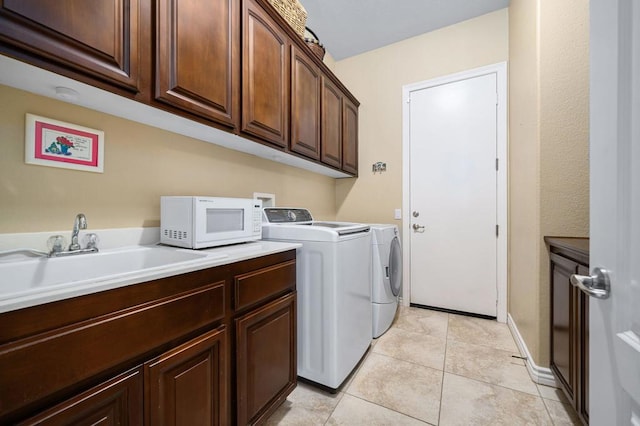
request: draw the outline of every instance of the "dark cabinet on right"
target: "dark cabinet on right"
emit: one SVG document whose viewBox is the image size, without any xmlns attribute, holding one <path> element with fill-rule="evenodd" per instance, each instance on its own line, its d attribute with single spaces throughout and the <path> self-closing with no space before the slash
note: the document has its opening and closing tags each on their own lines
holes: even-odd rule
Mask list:
<svg viewBox="0 0 640 426">
<path fill-rule="evenodd" d="M 544 237 L 549 246 L 550 258 L 551 304 L 551 370 L 583 422 L 588 424 L 589 372 L 589 297 L 570 283 L 571 274 L 589 275 L 589 240 L 585 238 L 572 238 Z"/>
</svg>

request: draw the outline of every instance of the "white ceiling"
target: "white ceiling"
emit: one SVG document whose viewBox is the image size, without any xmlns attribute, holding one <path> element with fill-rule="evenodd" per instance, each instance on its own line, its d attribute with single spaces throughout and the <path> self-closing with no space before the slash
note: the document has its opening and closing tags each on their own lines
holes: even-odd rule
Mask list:
<svg viewBox="0 0 640 426">
<path fill-rule="evenodd" d="M 352 56 L 421 34 L 485 14 L 509 6 L 509 0 L 299 0 L 308 13 L 307 25 L 318 37 L 320 41 L 336 60 Z"/>
</svg>

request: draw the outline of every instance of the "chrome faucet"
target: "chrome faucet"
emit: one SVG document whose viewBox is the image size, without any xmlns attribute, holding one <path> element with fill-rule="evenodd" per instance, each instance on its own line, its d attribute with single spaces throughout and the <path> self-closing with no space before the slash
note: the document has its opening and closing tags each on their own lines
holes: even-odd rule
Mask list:
<svg viewBox="0 0 640 426">
<path fill-rule="evenodd" d="M 64 237 L 58 235 L 50 237 L 48 243 L 50 250 L 48 254 L 49 257 L 57 257 L 88 253 L 94 253 L 99 251 L 97 246 L 98 238 L 96 234 L 87 234 L 87 238 L 88 240 L 86 248 L 83 249 L 79 243 L 78 239 L 80 230 L 87 229 L 87 223 L 85 214 L 79 213 L 75 218 L 71 236 L 71 243 L 66 251 L 64 249 Z"/>
<path fill-rule="evenodd" d="M 78 242 L 78 238 L 79 230 L 83 229 L 83 230 L 87 228 L 86 216 L 82 213 L 79 213 L 75 218 L 71 238 L 71 243 L 68 249 L 70 251 L 76 251 L 82 249 Z"/>
</svg>

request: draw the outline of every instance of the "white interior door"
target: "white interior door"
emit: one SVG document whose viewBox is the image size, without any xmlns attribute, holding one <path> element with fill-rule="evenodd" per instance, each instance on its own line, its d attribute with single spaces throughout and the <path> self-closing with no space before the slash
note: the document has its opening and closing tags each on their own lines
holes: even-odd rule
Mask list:
<svg viewBox="0 0 640 426">
<path fill-rule="evenodd" d="M 589 365 L 590 383 L 589 416 L 591 425 L 629 425 L 640 426 L 640 0 L 590 0 L 590 46 L 591 50 L 590 77 L 590 177 L 590 268 L 602 267 L 610 272 L 610 297 L 605 300 L 590 298 L 590 358 Z"/>
<path fill-rule="evenodd" d="M 487 74 L 453 81 L 410 92 L 409 106 L 410 170 L 410 302 L 414 304 L 497 317 L 497 166 L 497 73 Z"/>
</svg>

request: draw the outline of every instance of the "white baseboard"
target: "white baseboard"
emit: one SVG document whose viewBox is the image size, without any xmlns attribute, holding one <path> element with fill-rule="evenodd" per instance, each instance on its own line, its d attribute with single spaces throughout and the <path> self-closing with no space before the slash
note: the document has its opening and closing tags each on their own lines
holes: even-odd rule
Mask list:
<svg viewBox="0 0 640 426">
<path fill-rule="evenodd" d="M 525 342 L 520 333 L 513 319 L 508 313 L 507 324 L 522 356 L 525 357 L 525 363 L 528 372 L 532 380 L 536 383 L 543 385 L 555 387 L 559 387 L 552 372 L 549 368 L 541 367 L 535 364 L 527 347 Z"/>
</svg>

